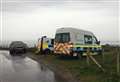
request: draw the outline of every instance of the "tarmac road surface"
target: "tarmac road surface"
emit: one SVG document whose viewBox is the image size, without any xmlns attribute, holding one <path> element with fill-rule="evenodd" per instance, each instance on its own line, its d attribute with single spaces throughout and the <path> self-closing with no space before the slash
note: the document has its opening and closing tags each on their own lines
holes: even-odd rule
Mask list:
<svg viewBox="0 0 120 82">
<path fill-rule="evenodd" d="M 18 56 L 11 56 L 8 51 L 7 51 L 0 50 L 0 82 L 56 82 L 55 77 L 55 76 L 54 72 L 48 69 L 48 68 L 41 65 L 35 61 L 28 57 Z"/>
</svg>

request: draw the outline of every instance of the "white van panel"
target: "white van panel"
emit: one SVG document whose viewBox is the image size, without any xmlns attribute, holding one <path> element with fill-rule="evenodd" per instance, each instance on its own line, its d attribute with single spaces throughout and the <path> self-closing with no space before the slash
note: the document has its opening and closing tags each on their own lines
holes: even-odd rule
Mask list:
<svg viewBox="0 0 120 82">
<path fill-rule="evenodd" d="M 88 35 L 93 36 L 95 35 L 91 32 L 79 29 L 71 28 L 61 28 L 57 30 L 56 33 L 56 34 L 59 33 L 70 33 L 70 41 L 75 44 L 85 44 L 84 39 L 84 35 Z"/>
</svg>

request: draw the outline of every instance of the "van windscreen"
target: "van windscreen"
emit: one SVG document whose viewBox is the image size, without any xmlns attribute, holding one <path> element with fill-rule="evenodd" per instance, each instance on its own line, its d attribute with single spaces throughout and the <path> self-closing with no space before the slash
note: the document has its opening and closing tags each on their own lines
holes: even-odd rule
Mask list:
<svg viewBox="0 0 120 82">
<path fill-rule="evenodd" d="M 61 42 L 62 43 L 71 41 L 70 40 L 70 33 L 57 33 L 55 37 L 55 42 Z"/>
</svg>

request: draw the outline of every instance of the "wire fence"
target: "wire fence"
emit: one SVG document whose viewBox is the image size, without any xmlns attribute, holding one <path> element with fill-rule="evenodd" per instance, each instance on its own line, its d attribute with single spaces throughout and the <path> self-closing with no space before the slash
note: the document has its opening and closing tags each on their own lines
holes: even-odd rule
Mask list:
<svg viewBox="0 0 120 82">
<path fill-rule="evenodd" d="M 103 80 L 106 80 L 102 82 L 120 82 L 120 46 L 113 46 L 106 44 L 108 45 L 104 45 L 103 47 L 103 51 L 101 55 L 102 56 L 96 56 L 96 57 L 91 55 L 91 53 L 88 49 L 87 54 L 86 62 L 89 67 L 90 65 L 93 66 L 93 64 L 91 64 L 91 59 L 93 63 L 94 62 L 95 65 L 96 63 L 96 66 L 102 70 L 107 76 L 104 77 L 107 78 Z"/>
</svg>

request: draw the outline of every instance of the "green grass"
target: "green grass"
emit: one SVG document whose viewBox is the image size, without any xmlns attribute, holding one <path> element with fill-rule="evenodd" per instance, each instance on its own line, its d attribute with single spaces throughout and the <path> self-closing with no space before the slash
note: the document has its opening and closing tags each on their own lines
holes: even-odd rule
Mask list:
<svg viewBox="0 0 120 82">
<path fill-rule="evenodd" d="M 66 57 L 68 58 L 62 58 L 57 56 L 51 55 L 45 56 L 44 58 L 44 62 L 49 64 L 53 64 L 56 68 L 62 69 L 60 70 L 69 72 L 77 79 L 81 82 L 120 82 L 120 74 L 117 74 L 116 71 L 116 53 L 114 51 L 113 49 L 113 51 L 109 51 L 104 53 L 104 62 L 102 56 L 103 55 L 100 55 L 94 56 L 97 61 L 102 65 L 105 70 L 105 72 L 104 72 L 99 68 L 97 66 L 94 62 L 90 61 L 90 65 L 87 65 L 86 58 L 78 59 L 70 58 Z"/>
</svg>

